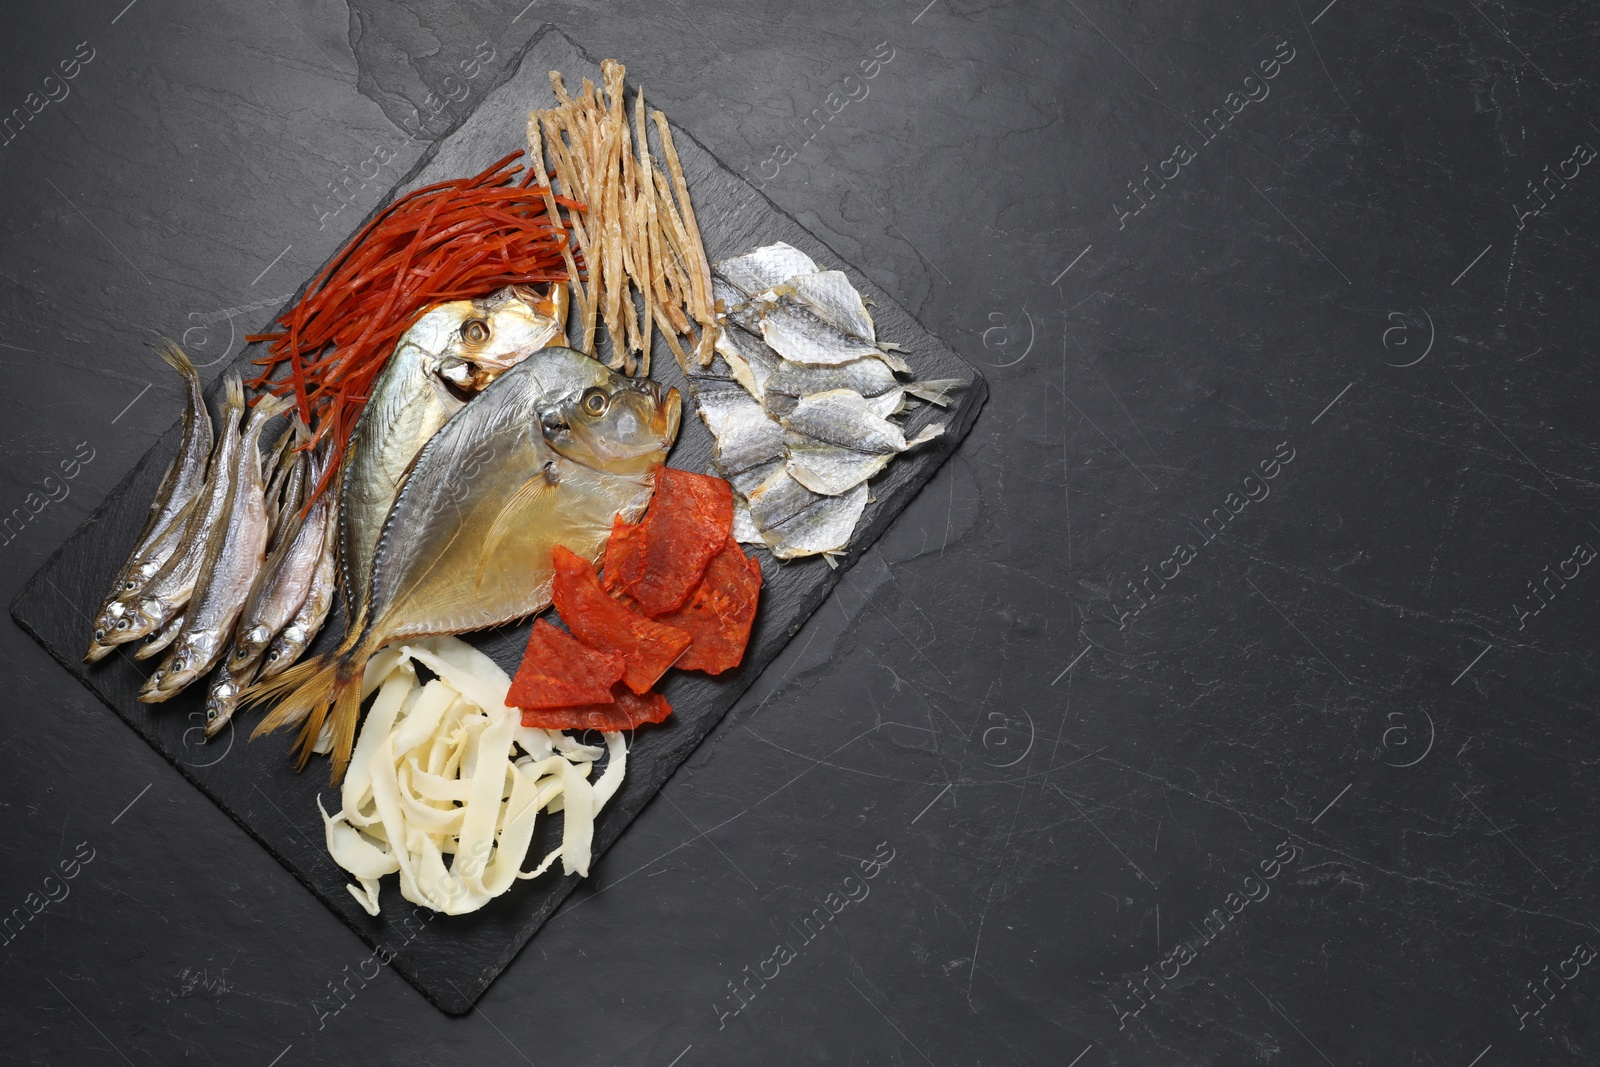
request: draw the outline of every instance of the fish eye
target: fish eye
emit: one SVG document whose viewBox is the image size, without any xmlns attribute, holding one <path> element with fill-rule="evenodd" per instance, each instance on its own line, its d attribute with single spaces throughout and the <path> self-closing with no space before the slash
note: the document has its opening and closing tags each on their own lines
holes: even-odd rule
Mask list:
<svg viewBox="0 0 1600 1067">
<path fill-rule="evenodd" d="M 105 629 L 96 629 L 94 632 L 94 637 L 96 641 L 103 639 L 105 635 Z"/>
<path fill-rule="evenodd" d="M 132 591 L 135 587 L 136 584 L 134 580 L 129 579 L 124 582 L 122 587 L 123 591 L 128 592 Z"/>
<path fill-rule="evenodd" d="M 280 657 L 280 651 L 275 648 L 268 652 L 267 659 L 270 662 L 276 662 Z"/>
<path fill-rule="evenodd" d="M 119 631 L 128 629 L 130 625 L 130 621 L 128 619 L 124 618 L 117 623 L 117 628 Z"/>
<path fill-rule="evenodd" d="M 591 387 L 584 392 L 580 402 L 580 406 L 583 413 L 593 418 L 598 418 L 604 415 L 609 407 L 610 399 L 605 391 L 597 387 Z"/>
<path fill-rule="evenodd" d="M 463 339 L 471 343 L 480 344 L 488 339 L 490 332 L 487 323 L 480 319 L 471 319 L 464 323 L 460 332 Z"/>
</svg>

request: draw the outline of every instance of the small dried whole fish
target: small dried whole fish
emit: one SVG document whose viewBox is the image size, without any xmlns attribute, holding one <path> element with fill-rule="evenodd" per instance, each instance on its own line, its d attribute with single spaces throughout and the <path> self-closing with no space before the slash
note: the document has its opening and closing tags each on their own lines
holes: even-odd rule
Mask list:
<svg viewBox="0 0 1600 1067">
<path fill-rule="evenodd" d="M 184 616 L 180 611 L 159 633 L 149 635 L 134 654 L 136 660 L 148 659 L 168 647 L 181 631 L 183 626 Z"/>
<path fill-rule="evenodd" d="M 327 528 L 334 505 L 332 495 L 322 494 L 302 519 L 296 505 L 285 504 L 273 546 L 257 575 L 235 627 L 231 647 L 208 693 L 204 729 L 209 738 L 229 722 L 244 688 L 252 680 L 269 645 L 291 621 L 308 596 L 327 542 Z M 313 469 L 308 453 L 302 453 L 285 489 L 286 499 L 298 499 L 305 487 L 320 480 L 321 468 Z"/>
<path fill-rule="evenodd" d="M 566 313 L 566 288 L 558 284 L 544 297 L 517 287 L 507 287 L 485 298 L 444 303 L 431 308 L 408 329 L 377 379 L 351 436 L 339 506 L 341 584 L 346 593 L 349 619 L 355 620 L 364 608 L 380 532 L 413 460 L 436 431 L 466 402 L 458 393 L 486 386 L 493 378 L 537 350 L 563 342 Z"/>
<path fill-rule="evenodd" d="M 195 500 L 203 494 L 213 440 L 213 428 L 202 390 L 199 373 L 182 349 L 166 338 L 151 346 L 158 356 L 182 376 L 186 387 L 186 404 L 183 413 L 178 452 L 159 484 L 144 528 L 132 553 L 118 572 L 96 616 L 93 638 L 84 659 L 89 662 L 99 661 L 116 645 L 137 639 L 131 616 L 137 597 L 176 551 Z"/>
<path fill-rule="evenodd" d="M 487 628 L 542 610 L 550 601 L 553 549 L 558 543 L 591 560 L 600 556 L 617 514 L 631 522 L 648 503 L 655 470 L 677 434 L 680 406 L 675 389 L 663 398 L 656 382 L 626 378 L 582 353 L 552 347 L 504 373 L 440 429 L 421 451 L 387 520 L 375 557 L 367 609 L 335 652 L 298 665 L 247 692 L 246 700 L 276 700 L 276 707 L 256 730 L 257 735 L 298 721 L 302 763 L 329 723 L 335 782 L 342 776 L 354 741 L 365 663 L 377 650 L 398 639 Z M 461 468 L 470 457 L 475 468 L 468 477 Z"/>
<path fill-rule="evenodd" d="M 263 471 L 271 471 L 265 490 L 266 513 L 269 529 L 277 529 L 281 509 L 288 508 L 297 511 L 302 501 L 289 501 L 290 484 L 304 454 L 290 447 L 307 439 L 310 431 L 296 420 L 285 427 L 268 451 L 263 461 Z M 297 484 L 293 492 L 300 493 L 301 487 Z"/>
<path fill-rule="evenodd" d="M 289 622 L 270 644 L 262 657 L 256 681 L 260 683 L 279 676 L 296 662 L 315 638 L 330 611 L 336 589 L 337 525 L 330 516 L 325 529 L 323 546 L 312 575 L 306 598 Z"/>
<path fill-rule="evenodd" d="M 784 428 L 768 415 L 759 404 L 742 389 L 702 390 L 697 397 L 698 412 L 716 440 L 713 457 L 717 470 L 740 491 L 744 480 L 741 476 L 785 458 Z"/>
<path fill-rule="evenodd" d="M 136 599 L 129 614 L 128 640 L 162 631 L 189 604 L 211 537 L 218 536 L 226 521 L 225 505 L 228 501 L 232 472 L 237 463 L 241 444 L 240 418 L 245 409 L 243 385 L 237 372 L 230 372 L 225 379 L 225 398 L 221 421 L 221 434 L 210 461 L 206 483 L 190 510 L 177 547 L 167 562 Z"/>
<path fill-rule="evenodd" d="M 829 326 L 846 336 L 876 345 L 875 327 L 861 297 L 841 270 L 828 270 L 795 276 L 775 289 L 778 294 L 792 299 Z"/>
<path fill-rule="evenodd" d="M 821 319 L 789 298 L 770 290 L 756 299 L 760 312 L 761 335 L 766 344 L 787 360 L 811 364 L 836 364 L 867 357 L 888 358 L 874 343 L 845 333 Z"/>
<path fill-rule="evenodd" d="M 259 440 L 269 420 L 293 407 L 293 398 L 264 397 L 250 413 L 233 466 L 217 472 L 227 485 L 217 524 L 207 542 L 183 626 L 167 658 L 140 690 L 139 699 L 144 702 L 159 702 L 170 698 L 211 667 L 225 652 L 226 643 L 262 563 L 269 535 Z"/>
<path fill-rule="evenodd" d="M 765 543 L 780 559 L 821 554 L 831 562 L 843 549 L 870 496 L 865 484 L 897 455 L 943 433 L 943 425 L 930 425 L 907 440 L 904 428 L 890 420 L 904 411 L 911 397 L 944 408 L 967 382 L 956 379 L 908 381 L 912 370 L 891 344 L 880 343 L 867 304 L 842 271 L 821 269 L 810 258 L 787 244 L 775 243 L 716 263 L 712 289 L 724 328 L 715 346 L 719 360 L 691 379 L 700 413 L 716 441 L 711 463 L 735 488 L 734 537 L 744 543 Z"/>
<path fill-rule="evenodd" d="M 816 273 L 821 269 L 808 256 L 784 242 L 777 242 L 771 245 L 761 247 L 739 256 L 723 260 L 714 265 L 715 272 L 749 297 L 784 284 L 794 277 Z"/>
</svg>

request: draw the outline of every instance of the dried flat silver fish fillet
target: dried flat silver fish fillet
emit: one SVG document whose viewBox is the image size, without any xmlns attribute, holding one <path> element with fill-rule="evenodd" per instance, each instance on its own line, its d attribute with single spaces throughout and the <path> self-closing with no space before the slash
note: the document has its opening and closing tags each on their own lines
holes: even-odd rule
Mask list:
<svg viewBox="0 0 1600 1067">
<path fill-rule="evenodd" d="M 844 551 L 867 502 L 869 489 L 863 483 L 844 495 L 828 496 L 812 493 L 783 470 L 779 470 L 749 495 L 749 514 L 768 547 L 780 560 L 819 554 L 829 556 Z"/>
<path fill-rule="evenodd" d="M 802 252 L 783 242 L 778 242 L 720 262 L 713 267 L 716 273 L 744 292 L 746 296 L 752 296 L 788 282 L 792 277 L 817 273 L 820 267 Z"/>
</svg>

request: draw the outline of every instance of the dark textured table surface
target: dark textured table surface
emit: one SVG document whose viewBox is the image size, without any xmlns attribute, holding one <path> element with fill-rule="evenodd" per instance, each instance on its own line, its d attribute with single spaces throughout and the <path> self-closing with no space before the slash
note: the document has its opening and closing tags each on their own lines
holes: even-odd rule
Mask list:
<svg viewBox="0 0 1600 1067">
<path fill-rule="evenodd" d="M 474 107 L 544 23 L 626 64 L 654 101 L 987 374 L 992 397 L 974 433 L 468 1016 L 447 1018 L 392 973 L 270 857 L 7 620 L 1 909 L 14 915 L 0 946 L 0 1061 L 43 1064 L 334 1063 L 1133 1065 L 1591 1064 L 1600 1061 L 1594 709 L 1600 466 L 1593 416 L 1600 133 L 1589 111 L 1600 12 L 1580 3 L 1044 4 L 584 4 L 116 0 L 8 6 L 0 51 L 0 319 L 3 572 L 8 596 L 77 527 L 172 419 L 179 392 L 138 343 L 157 328 L 219 366 L 439 135 Z"/>
</svg>

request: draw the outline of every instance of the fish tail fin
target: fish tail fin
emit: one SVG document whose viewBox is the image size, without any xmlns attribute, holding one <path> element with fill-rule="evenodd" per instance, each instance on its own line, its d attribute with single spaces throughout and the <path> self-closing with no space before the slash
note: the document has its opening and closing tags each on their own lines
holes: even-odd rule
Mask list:
<svg viewBox="0 0 1600 1067">
<path fill-rule="evenodd" d="M 943 434 L 946 426 L 942 423 L 936 423 L 929 426 L 910 439 L 906 443 L 908 449 L 927 443 Z"/>
<path fill-rule="evenodd" d="M 329 653 L 298 663 L 274 678 L 251 685 L 241 695 L 241 704 L 275 703 L 274 708 L 252 732 L 252 739 L 288 726 L 301 726 L 296 744 L 297 769 L 302 769 L 317 746 L 331 711 L 334 716 L 332 726 L 334 738 L 334 783 L 338 781 L 349 758 L 359 714 L 362 676 L 370 650 L 365 647 L 358 631 Z"/>
<path fill-rule="evenodd" d="M 237 370 L 230 370 L 224 377 L 225 399 L 225 406 L 229 411 L 237 413 L 243 410 L 245 406 L 245 401 L 242 378 Z"/>
<path fill-rule="evenodd" d="M 899 346 L 888 345 L 879 342 L 876 357 L 886 364 L 897 374 L 910 375 L 911 369 L 904 359 L 887 349 L 892 348 L 899 350 Z"/>
<path fill-rule="evenodd" d="M 936 379 L 914 382 L 904 387 L 908 394 L 940 407 L 949 407 L 955 393 L 967 384 L 963 379 Z"/>
<path fill-rule="evenodd" d="M 301 661 L 270 680 L 256 682 L 243 692 L 241 703 L 251 705 L 273 702 L 274 708 L 258 725 L 252 733 L 253 738 L 315 718 L 314 740 L 331 701 L 337 679 L 340 656 L 336 652 Z M 308 748 L 299 760 L 302 766 L 309 752 Z"/>
<path fill-rule="evenodd" d="M 164 335 L 159 335 L 159 340 L 147 342 L 147 346 L 167 365 L 187 379 L 197 377 L 198 372 L 187 355 L 177 343 Z"/>
<path fill-rule="evenodd" d="M 365 661 L 340 674 L 335 687 L 335 695 L 332 707 L 330 784 L 336 786 L 340 783 L 350 760 L 354 744 L 362 700 L 362 685 Z"/>
<path fill-rule="evenodd" d="M 290 394 L 281 397 L 268 394 L 258 398 L 254 409 L 259 419 L 263 421 L 292 409 L 296 404 L 295 398 Z M 229 390 L 228 401 L 231 407 L 233 403 L 233 388 L 238 385 L 240 392 L 240 406 L 243 404 L 242 383 L 236 378 L 229 378 L 227 385 Z M 293 430 L 285 430 L 285 438 L 289 438 Z"/>
</svg>

